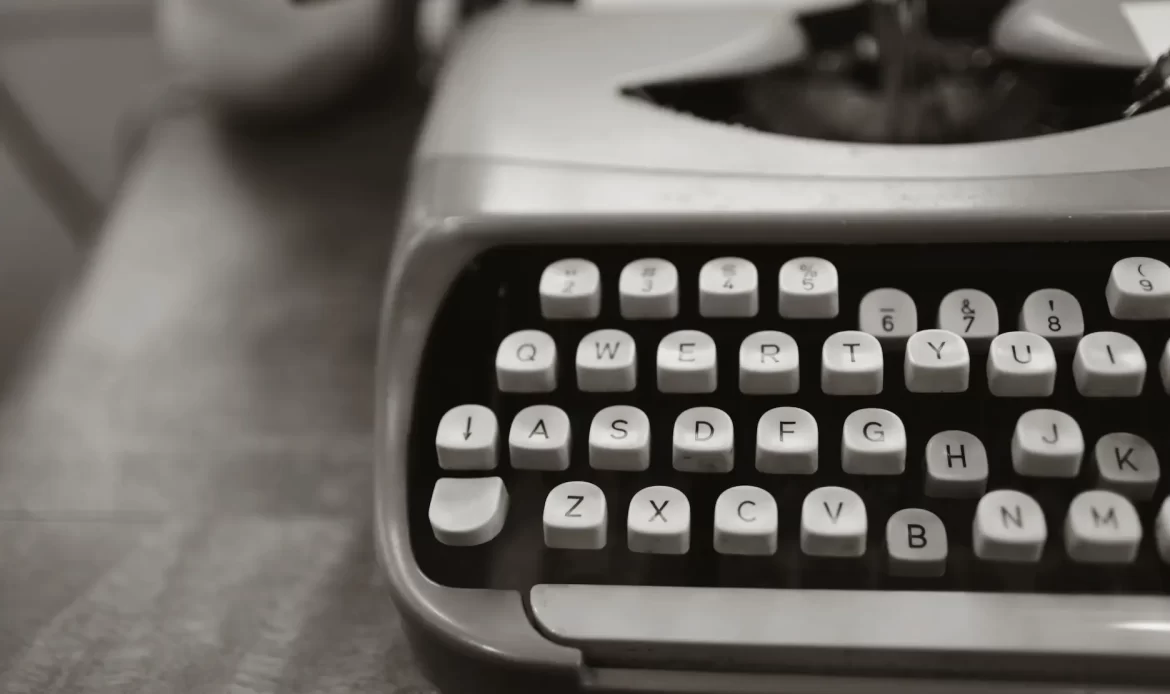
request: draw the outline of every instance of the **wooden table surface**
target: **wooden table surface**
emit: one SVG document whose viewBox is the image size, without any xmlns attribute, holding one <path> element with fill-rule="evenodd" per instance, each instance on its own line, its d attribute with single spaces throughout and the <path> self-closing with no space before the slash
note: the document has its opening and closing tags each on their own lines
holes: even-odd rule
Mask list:
<svg viewBox="0 0 1170 694">
<path fill-rule="evenodd" d="M 433 692 L 413 665 L 374 557 L 371 524 L 371 469 L 376 329 L 383 279 L 418 108 L 393 103 L 306 131 L 268 132 L 264 137 L 233 135 L 196 114 L 162 125 L 127 183 L 79 284 L 63 299 L 57 319 L 4 403 L 0 421 L 0 692 Z"/>
</svg>

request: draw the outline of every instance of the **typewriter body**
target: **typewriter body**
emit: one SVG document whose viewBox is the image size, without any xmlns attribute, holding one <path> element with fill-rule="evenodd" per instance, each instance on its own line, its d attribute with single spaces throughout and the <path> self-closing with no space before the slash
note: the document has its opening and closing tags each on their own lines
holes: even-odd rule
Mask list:
<svg viewBox="0 0 1170 694">
<path fill-rule="evenodd" d="M 1170 487 L 1158 464 L 1170 458 L 1170 235 L 1170 111 L 1162 109 L 1167 68 L 1121 2 L 967 2 L 957 17 L 928 2 L 802 3 L 799 12 L 737 3 L 709 10 L 592 12 L 571 6 L 519 6 L 491 13 L 471 27 L 444 71 L 417 154 L 388 284 L 380 348 L 377 484 L 378 546 L 394 601 L 426 671 L 445 692 L 1042 692 L 1170 689 Z"/>
</svg>

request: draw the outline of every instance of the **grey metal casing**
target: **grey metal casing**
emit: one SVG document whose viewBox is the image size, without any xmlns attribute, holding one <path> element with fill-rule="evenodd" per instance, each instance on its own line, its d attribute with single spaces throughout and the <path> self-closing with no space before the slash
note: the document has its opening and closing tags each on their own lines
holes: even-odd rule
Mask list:
<svg viewBox="0 0 1170 694">
<path fill-rule="evenodd" d="M 965 594 L 932 594 L 918 611 L 905 599 L 886 645 L 897 643 L 903 651 L 883 666 L 826 642 L 801 651 L 779 642 L 769 648 L 720 651 L 718 662 L 675 661 L 633 644 L 582 644 L 571 632 L 605 637 L 612 624 L 568 624 L 549 612 L 538 629 L 520 593 L 446 588 L 428 580 L 413 559 L 408 526 L 407 499 L 408 444 L 416 379 L 432 321 L 456 276 L 478 253 L 501 244 L 762 242 L 875 243 L 901 241 L 945 242 L 1165 238 L 1170 171 L 1170 115 L 1158 112 L 1125 122 L 1045 138 L 980 145 L 925 147 L 857 145 L 799 140 L 707 123 L 622 98 L 617 91 L 631 81 L 723 72 L 797 58 L 804 47 L 790 19 L 752 10 L 686 14 L 581 15 L 568 9 L 519 7 L 497 13 L 473 27 L 448 65 L 419 146 L 388 280 L 379 354 L 376 491 L 378 548 L 394 599 L 425 669 L 444 691 L 853 692 L 1066 691 L 1067 663 L 1098 654 L 1103 678 L 1115 681 L 1130 668 L 1146 669 L 1156 679 L 1169 670 L 1170 635 L 1155 631 L 1127 634 L 1140 657 L 1130 660 L 1095 641 L 1140 605 L 1121 598 L 1050 604 L 1054 630 L 1082 624 L 1085 638 L 1064 637 L 1061 652 L 1014 654 L 985 681 L 911 678 L 930 672 L 934 651 L 913 647 L 915 623 L 930 624 L 937 599 L 956 611 L 974 605 Z M 967 644 L 983 639 L 983 654 L 995 662 L 995 638 L 1009 635 L 1013 625 L 990 623 L 962 636 Z M 820 614 L 799 595 L 787 595 L 780 620 L 798 622 Z M 536 589 L 532 612 L 547 611 L 563 589 Z M 1170 600 L 1144 604 L 1149 620 L 1170 623 Z M 859 631 L 841 633 L 843 646 L 882 645 Z M 794 655 L 826 666 L 818 673 L 792 667 Z M 854 594 L 843 598 L 861 610 L 881 595 Z M 646 587 L 651 611 L 666 597 Z"/>
</svg>

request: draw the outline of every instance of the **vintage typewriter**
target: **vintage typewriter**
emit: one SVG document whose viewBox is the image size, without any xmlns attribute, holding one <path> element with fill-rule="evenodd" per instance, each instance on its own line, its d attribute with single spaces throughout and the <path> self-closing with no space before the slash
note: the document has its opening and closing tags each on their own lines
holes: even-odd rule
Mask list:
<svg viewBox="0 0 1170 694">
<path fill-rule="evenodd" d="M 389 279 L 380 355 L 376 490 L 378 545 L 394 602 L 428 674 L 446 692 L 1062 692 L 1170 690 L 1170 487 L 1159 466 L 1170 456 L 1170 126 L 1169 4 L 1104 0 L 883 0 L 803 2 L 793 4 L 717 2 L 701 8 L 512 4 L 475 21 L 444 69 L 416 158 Z"/>
</svg>

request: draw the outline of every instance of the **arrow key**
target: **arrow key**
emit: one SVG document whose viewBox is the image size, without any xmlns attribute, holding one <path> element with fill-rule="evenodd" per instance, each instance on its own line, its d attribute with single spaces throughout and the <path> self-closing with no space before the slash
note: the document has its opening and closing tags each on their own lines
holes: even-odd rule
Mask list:
<svg viewBox="0 0 1170 694">
<path fill-rule="evenodd" d="M 489 409 L 481 405 L 465 404 L 452 408 L 440 420 L 436 437 L 436 449 L 439 466 L 446 470 L 489 470 L 496 468 L 497 458 L 498 424 L 495 414 Z"/>
</svg>

